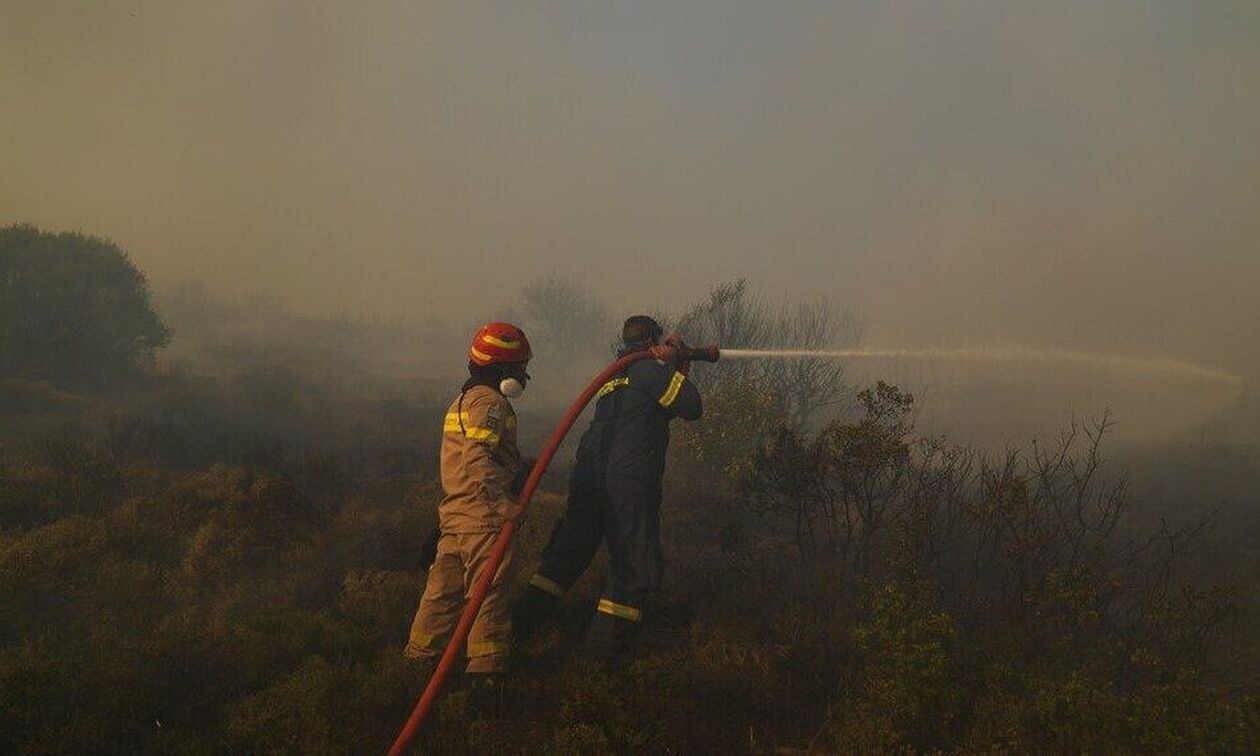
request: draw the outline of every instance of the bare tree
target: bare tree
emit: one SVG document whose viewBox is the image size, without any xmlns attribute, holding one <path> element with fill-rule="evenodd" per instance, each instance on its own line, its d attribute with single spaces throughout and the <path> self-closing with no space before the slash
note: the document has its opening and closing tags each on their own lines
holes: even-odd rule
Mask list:
<svg viewBox="0 0 1260 756">
<path fill-rule="evenodd" d="M 519 303 L 500 314 L 500 318 L 512 320 L 522 326 L 530 336 L 537 353 L 555 355 L 588 354 L 603 349 L 612 323 L 608 308 L 575 283 L 566 279 L 550 276 L 533 279 L 521 289 Z"/>
<path fill-rule="evenodd" d="M 865 323 L 856 312 L 828 299 L 772 306 L 751 290 L 744 279 L 715 285 L 707 299 L 690 307 L 677 320 L 677 329 L 693 343 L 715 342 L 725 348 L 823 350 L 853 347 L 860 343 Z M 855 394 L 845 378 L 845 366 L 842 360 L 809 358 L 721 362 L 713 370 L 706 370 L 700 378 L 710 386 L 731 382 L 764 385 L 779 398 L 779 412 L 790 426 L 798 429 L 821 425 L 833 409 L 852 400 Z"/>
</svg>

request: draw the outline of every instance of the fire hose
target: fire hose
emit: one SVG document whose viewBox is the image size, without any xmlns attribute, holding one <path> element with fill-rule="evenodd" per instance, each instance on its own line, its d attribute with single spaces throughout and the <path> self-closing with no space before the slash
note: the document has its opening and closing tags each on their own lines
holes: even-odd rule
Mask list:
<svg viewBox="0 0 1260 756">
<path fill-rule="evenodd" d="M 401 756 L 411 745 L 426 721 L 445 681 L 453 667 L 517 529 L 519 517 L 504 523 L 498 534 L 489 560 L 480 572 L 451 638 L 413 710 L 388 752 L 389 756 Z M 557 425 L 536 461 L 518 497 L 522 517 L 549 463 L 584 408 L 605 383 L 637 361 L 652 358 L 668 362 L 681 361 L 717 362 L 720 353 L 716 344 L 701 348 L 658 346 L 646 351 L 633 352 L 616 360 L 597 375 L 578 396 Z"/>
</svg>

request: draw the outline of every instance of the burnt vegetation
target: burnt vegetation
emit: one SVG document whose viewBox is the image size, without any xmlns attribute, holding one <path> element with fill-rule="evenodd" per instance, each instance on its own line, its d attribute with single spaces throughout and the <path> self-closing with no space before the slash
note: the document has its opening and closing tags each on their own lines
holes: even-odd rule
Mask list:
<svg viewBox="0 0 1260 756">
<path fill-rule="evenodd" d="M 640 653 L 622 665 L 593 664 L 578 653 L 584 624 L 604 576 L 595 568 L 574 589 L 558 622 L 521 650 L 519 670 L 492 699 L 453 683 L 421 744 L 427 753 L 1244 752 L 1260 740 L 1254 638 L 1255 581 L 1242 569 L 1256 513 L 1205 494 L 1202 482 L 1227 474 L 1243 497 L 1260 475 L 1250 447 L 1221 440 L 1190 451 L 1126 450 L 1127 479 L 1108 457 L 1110 414 L 1077 422 L 1056 438 L 989 454 L 915 430 L 915 398 L 892 384 L 854 386 L 838 361 L 731 362 L 696 368 L 706 400 L 706 419 L 675 432 L 662 526 L 668 571 Z M 435 518 L 435 460 L 441 414 L 459 376 L 462 329 L 353 319 L 299 319 L 265 296 L 223 301 L 190 284 L 150 305 L 143 277 L 115 247 L 99 240 L 20 227 L 0 231 L 0 308 L 4 313 L 0 384 L 0 751 L 16 753 L 361 753 L 385 750 L 426 681 L 399 654 L 424 578 L 416 560 Z M 829 301 L 771 305 L 735 281 L 669 319 L 694 342 L 806 348 L 852 347 L 862 340 L 862 319 Z M 515 315 L 576 350 L 599 352 L 609 312 L 571 283 L 544 278 L 522 291 Z M 562 504 L 563 459 L 520 533 L 521 562 L 535 558 Z M 537 445 L 558 409 L 521 401 L 523 443 Z M 72 337 L 114 361 L 84 363 L 53 351 Z M 76 270 L 104 259 L 112 272 L 85 296 Z M 564 301 L 580 303 L 587 331 L 557 313 Z M 36 328 L 30 308 L 57 302 Z M 35 333 L 63 334 L 43 345 Z"/>
</svg>

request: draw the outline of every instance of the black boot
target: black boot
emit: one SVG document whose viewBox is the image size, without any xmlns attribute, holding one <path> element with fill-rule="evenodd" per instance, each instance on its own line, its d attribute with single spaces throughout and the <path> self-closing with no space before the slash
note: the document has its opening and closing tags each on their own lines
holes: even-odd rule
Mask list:
<svg viewBox="0 0 1260 756">
<path fill-rule="evenodd" d="M 592 619 L 586 638 L 586 654 L 594 660 L 611 661 L 629 656 L 633 650 L 635 642 L 639 635 L 640 622 L 620 618 L 601 612 L 596 612 Z"/>
<path fill-rule="evenodd" d="M 559 601 L 558 597 L 533 585 L 528 585 L 512 610 L 512 630 L 515 642 L 521 643 L 533 636 L 553 614 Z"/>
</svg>

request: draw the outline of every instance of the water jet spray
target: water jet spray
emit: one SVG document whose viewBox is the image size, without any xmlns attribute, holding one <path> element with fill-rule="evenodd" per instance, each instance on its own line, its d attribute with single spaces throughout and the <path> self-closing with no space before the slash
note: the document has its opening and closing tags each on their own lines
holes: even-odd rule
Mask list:
<svg viewBox="0 0 1260 756">
<path fill-rule="evenodd" d="M 1184 361 L 1160 358 L 1144 358 L 1120 355 L 1100 355 L 1058 348 L 1006 347 L 975 346 L 977 347 L 908 349 L 904 348 L 867 348 L 834 350 L 770 349 L 721 349 L 720 354 L 727 359 L 800 359 L 804 358 L 827 359 L 862 358 L 922 360 L 953 360 L 986 363 L 1022 362 L 1075 364 L 1091 367 L 1115 368 L 1143 372 L 1209 380 L 1241 387 L 1243 379 L 1237 374 Z"/>
</svg>

